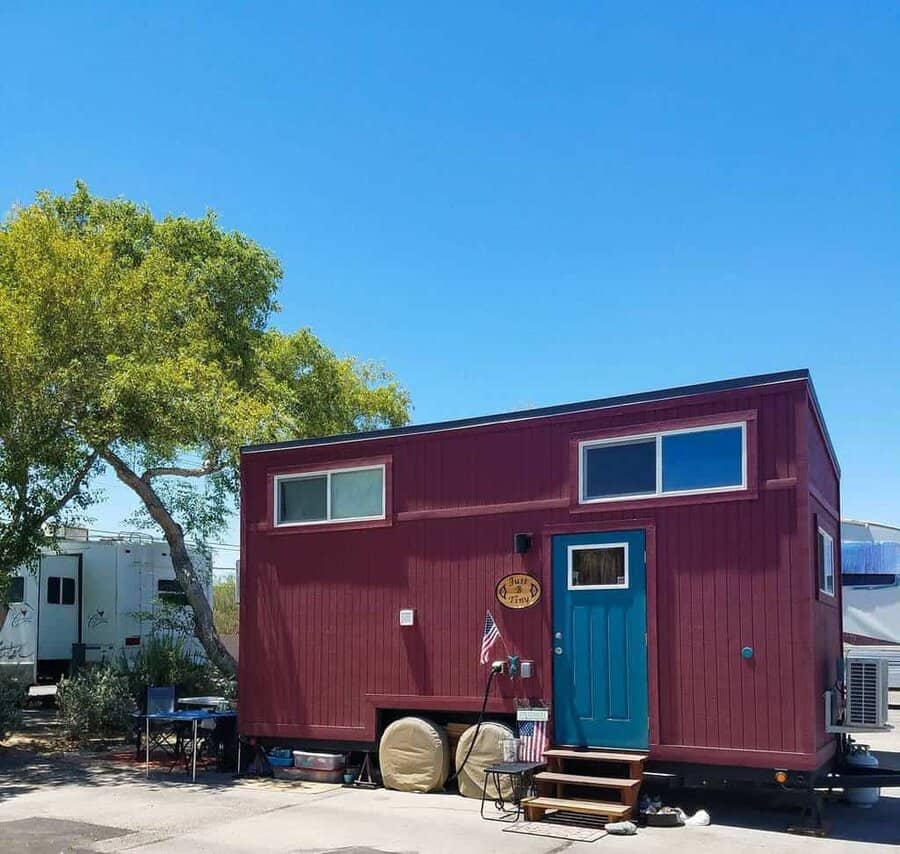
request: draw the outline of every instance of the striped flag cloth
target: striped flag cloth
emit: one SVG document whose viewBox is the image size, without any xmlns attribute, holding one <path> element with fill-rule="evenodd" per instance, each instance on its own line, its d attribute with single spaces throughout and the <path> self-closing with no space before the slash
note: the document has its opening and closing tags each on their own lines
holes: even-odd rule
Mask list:
<svg viewBox="0 0 900 854">
<path fill-rule="evenodd" d="M 543 755 L 547 747 L 547 721 L 519 721 L 518 725 L 520 742 L 519 747 L 519 760 L 525 762 L 543 762 Z"/>
<path fill-rule="evenodd" d="M 496 642 L 501 636 L 498 628 L 490 611 L 488 611 L 486 615 L 481 646 L 480 659 L 481 664 L 489 663 L 491 650 Z"/>
</svg>

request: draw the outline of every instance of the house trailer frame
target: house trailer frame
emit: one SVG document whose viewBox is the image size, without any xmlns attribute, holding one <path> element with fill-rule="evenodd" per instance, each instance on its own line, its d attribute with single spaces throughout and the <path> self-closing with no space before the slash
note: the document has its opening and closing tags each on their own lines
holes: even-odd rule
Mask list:
<svg viewBox="0 0 900 854">
<path fill-rule="evenodd" d="M 513 716 L 522 708 L 549 708 L 553 743 L 640 750 L 650 756 L 649 768 L 674 769 L 703 778 L 771 780 L 773 771 L 787 772 L 788 781 L 805 785 L 830 767 L 839 743 L 826 727 L 823 697 L 841 678 L 840 470 L 808 372 L 799 370 L 434 424 L 246 447 L 241 454 L 240 726 L 243 734 L 284 743 L 372 748 L 385 722 L 401 713 L 422 713 L 448 721 L 479 712 L 488 667 L 478 661 L 485 612 L 491 611 L 503 637 L 494 654 L 530 664 L 530 677 L 497 679 L 486 708 L 492 716 Z M 512 574 L 535 581 L 532 607 L 506 607 L 497 589 Z"/>
</svg>

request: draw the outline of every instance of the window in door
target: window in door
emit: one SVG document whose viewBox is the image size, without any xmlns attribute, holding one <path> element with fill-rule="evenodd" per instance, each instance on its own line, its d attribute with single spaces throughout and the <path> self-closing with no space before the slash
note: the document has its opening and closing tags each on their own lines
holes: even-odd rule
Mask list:
<svg viewBox="0 0 900 854">
<path fill-rule="evenodd" d="M 75 579 L 67 577 L 48 576 L 47 581 L 47 604 L 75 605 Z"/>
<path fill-rule="evenodd" d="M 568 586 L 569 590 L 602 589 L 628 589 L 628 543 L 612 543 L 591 545 L 574 545 L 568 547 Z"/>
</svg>

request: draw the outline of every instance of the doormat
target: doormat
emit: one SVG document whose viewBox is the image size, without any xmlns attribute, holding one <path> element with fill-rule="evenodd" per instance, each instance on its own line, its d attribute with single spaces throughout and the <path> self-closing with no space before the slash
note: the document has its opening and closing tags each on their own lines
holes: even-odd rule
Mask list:
<svg viewBox="0 0 900 854">
<path fill-rule="evenodd" d="M 607 835 L 607 831 L 600 829 L 579 827 L 545 822 L 517 822 L 507 827 L 503 828 L 504 832 L 518 833 L 528 835 L 547 837 L 583 842 L 594 842 Z"/>
</svg>

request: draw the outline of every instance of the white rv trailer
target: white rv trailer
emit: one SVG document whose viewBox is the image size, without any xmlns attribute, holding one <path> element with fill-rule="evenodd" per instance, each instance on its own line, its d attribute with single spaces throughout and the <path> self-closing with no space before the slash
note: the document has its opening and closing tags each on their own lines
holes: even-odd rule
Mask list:
<svg viewBox="0 0 900 854">
<path fill-rule="evenodd" d="M 900 528 L 880 523 L 852 520 L 842 520 L 841 528 L 842 546 L 842 586 L 844 639 L 850 656 L 887 659 L 889 667 L 889 684 L 891 689 L 900 689 Z"/>
<path fill-rule="evenodd" d="M 123 652 L 137 651 L 152 630 L 150 620 L 140 618 L 158 606 L 158 599 L 177 604 L 185 601 L 175 578 L 167 544 L 136 535 L 124 535 L 101 539 L 79 538 L 76 529 L 57 541 L 54 551 L 44 550 L 37 571 L 22 571 L 10 584 L 9 612 L 0 632 L 0 670 L 14 671 L 29 683 L 56 682 L 71 666 L 74 645 L 83 643 L 86 662 L 113 661 Z"/>
</svg>

